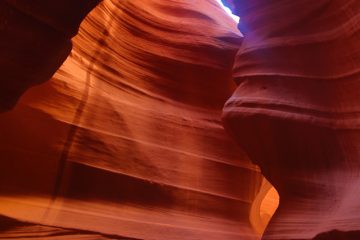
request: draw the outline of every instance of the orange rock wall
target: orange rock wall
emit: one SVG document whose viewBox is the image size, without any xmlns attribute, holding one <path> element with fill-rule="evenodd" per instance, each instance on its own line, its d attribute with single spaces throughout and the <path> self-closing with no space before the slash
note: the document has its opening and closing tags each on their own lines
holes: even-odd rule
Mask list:
<svg viewBox="0 0 360 240">
<path fill-rule="evenodd" d="M 231 78 L 233 59 L 241 40 L 235 24 L 223 11 L 215 1 L 172 0 L 168 1 L 152 0 L 108 1 L 102 2 L 82 23 L 79 34 L 73 39 L 73 50 L 65 62 L 48 83 L 29 89 L 13 110 L 0 114 L 0 150 L 1 154 L 0 171 L 0 214 L 23 221 L 64 229 L 68 228 L 98 233 L 87 238 L 93 239 L 100 234 L 108 236 L 142 239 L 184 240 L 189 239 L 258 239 L 258 235 L 249 222 L 251 205 L 261 185 L 262 177 L 259 171 L 230 139 L 224 131 L 220 119 L 222 106 L 235 88 Z M 51 12 L 68 8 L 69 0 L 58 6 L 39 1 L 34 2 L 31 6 L 24 1 L 8 1 L 21 12 L 31 12 L 36 19 L 61 31 L 74 33 L 66 22 L 57 22 L 64 17 Z M 51 55 L 60 63 L 61 58 L 48 51 L 48 47 L 55 49 L 49 39 L 49 46 L 29 54 L 45 54 L 39 68 L 48 69 L 47 56 Z M 25 227 L 18 231 L 34 231 L 35 228 Z M 17 64 L 14 72 L 23 74 Z M 42 46 L 41 41 L 31 38 L 37 45 Z M 28 48 L 26 38 L 22 45 Z"/>
</svg>

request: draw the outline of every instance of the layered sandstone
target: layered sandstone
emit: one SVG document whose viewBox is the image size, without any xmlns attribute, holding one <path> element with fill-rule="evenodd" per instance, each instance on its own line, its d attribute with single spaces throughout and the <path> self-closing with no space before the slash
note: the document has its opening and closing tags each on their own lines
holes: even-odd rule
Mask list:
<svg viewBox="0 0 360 240">
<path fill-rule="evenodd" d="M 81 25 L 80 32 L 74 39 L 72 53 L 48 83 L 29 89 L 13 110 L 0 114 L 0 214 L 35 225 L 10 224 L 2 237 L 35 236 L 43 233 L 48 240 L 53 232 L 59 237 L 81 236 L 86 239 L 121 238 L 181 240 L 194 239 L 257 239 L 259 230 L 252 227 L 249 218 L 251 206 L 261 186 L 263 179 L 258 169 L 225 134 L 220 119 L 222 106 L 234 89 L 231 74 L 233 59 L 241 40 L 234 22 L 226 15 L 215 1 L 170 0 L 136 0 L 126 1 L 108 0 L 102 2 Z M 69 20 L 67 11 L 74 1 L 59 1 L 59 5 L 42 1 L 32 1 L 31 6 L 25 1 L 8 1 L 2 4 L 1 9 L 11 9 L 14 20 L 8 30 L 23 37 L 7 53 L 15 58 L 11 67 L 2 64 L 9 74 L 15 74 L 24 85 L 19 88 L 21 93 L 31 85 L 46 80 L 67 55 L 70 45 L 69 38 L 74 34 L 76 23 L 84 16 L 78 13 L 70 24 L 58 20 Z M 35 65 L 23 68 L 22 62 L 40 59 Z M 16 25 L 24 15 L 23 27 Z M 11 45 L 12 39 L 0 39 Z M 12 104 L 19 94 L 12 94 Z M 29 49 L 26 58 L 20 54 Z"/>
<path fill-rule="evenodd" d="M 234 67 L 234 77 L 239 87 L 227 102 L 224 109 L 224 123 L 229 132 L 241 145 L 253 161 L 260 166 L 263 173 L 280 193 L 280 205 L 262 239 L 310 239 L 320 234 L 316 239 L 358 239 L 356 232 L 360 230 L 360 168 L 359 164 L 360 150 L 360 30 L 360 2 L 356 0 L 313 0 L 295 1 L 291 0 L 271 1 L 260 0 L 242 1 L 229 1 L 234 10 L 241 18 L 239 28 L 244 34 L 244 40 L 237 55 Z"/>
</svg>

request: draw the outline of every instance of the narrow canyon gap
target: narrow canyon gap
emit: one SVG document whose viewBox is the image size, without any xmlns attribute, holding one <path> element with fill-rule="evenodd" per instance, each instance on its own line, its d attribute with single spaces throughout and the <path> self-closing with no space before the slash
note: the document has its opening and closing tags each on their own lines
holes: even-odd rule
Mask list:
<svg viewBox="0 0 360 240">
<path fill-rule="evenodd" d="M 259 239 L 276 205 L 276 192 L 262 174 L 277 188 L 281 198 L 280 207 L 264 233 L 263 239 L 359 239 L 359 102 L 359 0 L 329 0 L 312 1 L 270 0 L 224 0 L 241 19 L 238 30 L 235 23 L 214 0 L 162 0 L 50 1 L 7 0 L 0 3 L 0 71 L 0 143 L 0 238 L 63 239 L 205 239 L 246 240 Z"/>
</svg>

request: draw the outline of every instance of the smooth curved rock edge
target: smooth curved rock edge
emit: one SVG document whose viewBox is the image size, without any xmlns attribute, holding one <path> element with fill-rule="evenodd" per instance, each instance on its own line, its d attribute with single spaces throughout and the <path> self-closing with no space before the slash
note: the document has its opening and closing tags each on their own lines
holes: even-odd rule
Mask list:
<svg viewBox="0 0 360 240">
<path fill-rule="evenodd" d="M 238 87 L 225 105 L 223 112 L 223 119 L 226 130 L 237 140 L 253 162 L 259 165 L 264 175 L 278 190 L 280 197 L 280 204 L 264 234 L 263 239 L 308 239 L 334 228 L 344 232 L 356 232 L 360 230 L 360 160 L 360 29 L 360 2 L 355 0 L 324 0 L 316 1 L 306 0 L 300 1 L 284 0 L 274 1 L 258 0 L 244 1 L 228 0 L 234 11 L 241 19 L 239 29 L 244 33 L 244 39 L 237 54 L 234 66 L 234 77 Z M 346 239 L 352 236 L 345 233 L 341 236 Z M 330 237 L 337 232 L 330 232 Z"/>
<path fill-rule="evenodd" d="M 76 35 L 80 23 L 83 19 L 99 2 L 98 0 L 89 0 L 85 1 L 77 0 L 50 1 L 42 0 L 29 1 L 23 0 L 7 0 L 0 3 L 0 35 L 2 36 L 0 40 L 1 47 L 0 68 L 1 75 L 0 88 L 0 112 L 8 111 L 13 108 L 25 91 L 32 86 L 42 83 L 50 79 L 65 60 L 71 51 L 72 45 L 70 39 Z"/>
<path fill-rule="evenodd" d="M 0 115 L 0 150 L 2 154 L 0 164 L 0 213 L 19 220 L 57 228 L 76 229 L 141 239 L 187 240 L 196 239 L 259 239 L 259 233 L 254 230 L 249 221 L 251 205 L 261 186 L 263 178 L 259 170 L 224 132 L 220 119 L 222 106 L 235 87 L 230 75 L 234 56 L 242 40 L 234 23 L 215 1 L 174 0 L 170 1 L 153 0 L 112 1 L 106 0 L 93 10 L 81 25 L 79 33 L 73 40 L 73 48 L 71 54 L 50 81 L 30 89 L 24 94 L 14 109 Z M 36 19 L 48 19 L 51 24 L 58 14 L 49 14 L 57 9 L 41 12 L 35 11 Z M 22 77 L 21 64 L 15 61 L 18 72 Z M 55 29 L 65 29 L 62 24 L 56 24 Z"/>
</svg>

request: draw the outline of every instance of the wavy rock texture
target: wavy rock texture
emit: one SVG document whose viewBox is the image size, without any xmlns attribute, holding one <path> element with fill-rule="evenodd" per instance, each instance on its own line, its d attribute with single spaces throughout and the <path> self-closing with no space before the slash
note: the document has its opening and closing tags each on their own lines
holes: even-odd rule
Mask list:
<svg viewBox="0 0 360 240">
<path fill-rule="evenodd" d="M 9 236 L 17 238 L 35 236 L 49 238 L 55 234 L 56 238 L 113 239 L 124 238 L 177 240 L 198 239 L 258 239 L 258 234 L 248 220 L 252 203 L 261 186 L 263 178 L 259 171 L 227 136 L 223 130 L 220 119 L 222 106 L 235 88 L 231 80 L 231 70 L 233 59 L 241 40 L 234 22 L 226 15 L 215 1 L 169 0 L 134 0 L 112 1 L 108 0 L 99 5 L 82 24 L 78 35 L 73 42 L 73 49 L 70 56 L 49 82 L 29 90 L 13 110 L 0 115 L 0 214 L 37 225 L 10 227 L 0 235 L 5 238 Z M 58 6 L 43 15 L 41 10 L 51 5 L 37 0 L 32 6 L 43 6 L 34 9 L 32 18 L 47 22 L 58 30 L 67 28 L 67 24 L 55 24 L 53 11 L 63 8 Z M 46 60 L 49 53 L 59 65 L 63 57 L 48 51 L 49 45 L 45 45 L 41 53 Z M 23 1 L 8 1 L 27 12 L 30 7 Z M 52 71 L 56 65 L 47 66 L 45 61 L 44 69 Z M 47 40 L 51 47 L 54 41 Z M 13 71 L 21 73 L 22 68 Z"/>
<path fill-rule="evenodd" d="M 262 239 L 310 239 L 318 235 L 315 239 L 358 239 L 360 228 L 360 168 L 359 164 L 360 150 L 360 20 L 360 0 L 342 0 L 298 1 L 286 0 L 276 1 L 254 0 L 251 1 L 231 1 L 232 8 L 241 18 L 240 28 L 244 34 L 244 40 L 237 55 L 234 70 L 234 77 L 239 86 L 224 108 L 224 122 L 226 127 L 255 163 L 259 164 L 263 173 L 280 193 L 280 205 Z M 331 231 L 336 229 L 342 232 Z"/>
</svg>

